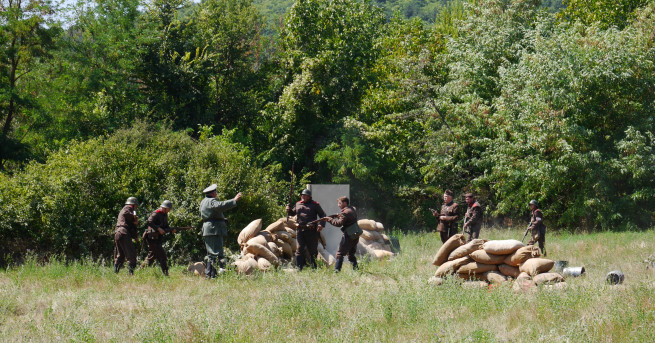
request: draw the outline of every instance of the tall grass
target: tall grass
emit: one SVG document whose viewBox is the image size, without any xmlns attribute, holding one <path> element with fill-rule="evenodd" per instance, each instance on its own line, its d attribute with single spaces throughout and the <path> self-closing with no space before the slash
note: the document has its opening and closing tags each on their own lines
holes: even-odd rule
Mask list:
<svg viewBox="0 0 655 343">
<path fill-rule="evenodd" d="M 402 253 L 390 261 L 362 261 L 360 272 L 353 272 L 347 262 L 342 273 L 336 275 L 328 268 L 292 273 L 281 271 L 244 277 L 229 273 L 214 281 L 208 281 L 186 274 L 184 266 L 174 266 L 168 278 L 163 277 L 158 268 L 139 269 L 132 278 L 123 271 L 117 275 L 108 267 L 90 260 L 67 263 L 57 260 L 42 265 L 32 259 L 20 266 L 10 267 L 0 274 L 0 341 L 45 341 L 118 342 L 127 341 L 172 342 L 186 341 L 255 342 L 415 341 L 424 342 L 573 342 L 590 341 L 613 342 L 655 342 L 655 275 L 642 261 L 655 252 L 655 230 L 645 232 L 608 233 L 548 236 L 547 247 L 550 258 L 567 260 L 574 266 L 584 265 L 588 271 L 584 277 L 566 280 L 571 285 L 565 292 L 540 289 L 537 293 L 515 294 L 509 285 L 488 289 L 464 289 L 452 279 L 440 286 L 427 285 L 427 280 L 436 270 L 430 261 L 441 244 L 435 233 L 408 234 L 399 236 Z M 604 283 L 605 273 L 620 268 L 626 275 L 625 284 L 610 287 Z M 487 230 L 482 235 L 491 239 L 520 237 L 521 231 Z"/>
</svg>

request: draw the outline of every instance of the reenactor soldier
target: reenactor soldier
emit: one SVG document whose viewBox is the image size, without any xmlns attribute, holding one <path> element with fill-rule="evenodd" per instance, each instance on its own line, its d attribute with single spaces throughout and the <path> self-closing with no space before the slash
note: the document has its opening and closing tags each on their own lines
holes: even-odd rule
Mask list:
<svg viewBox="0 0 655 343">
<path fill-rule="evenodd" d="M 543 256 L 547 256 L 545 249 L 545 230 L 546 228 L 543 222 L 543 215 L 542 210 L 538 209 L 538 205 L 537 201 L 533 199 L 529 202 L 529 206 L 531 210 L 531 217 L 529 229 L 531 233 L 531 239 L 528 243 L 528 245 L 533 245 L 537 242 L 543 254 Z"/>
<path fill-rule="evenodd" d="M 231 200 L 219 201 L 216 199 L 217 193 L 216 191 L 217 185 L 213 184 L 202 191 L 206 195 L 200 205 L 200 212 L 203 223 L 203 236 L 207 252 L 206 261 L 207 259 L 206 278 L 215 278 L 217 274 L 225 272 L 225 259 L 223 247 L 224 243 L 224 238 L 227 234 L 227 220 L 223 212 L 232 208 L 236 207 L 237 203 L 242 196 L 240 192 Z M 215 270 L 215 265 L 219 265 L 219 270 Z"/>
<path fill-rule="evenodd" d="M 463 227 L 464 232 L 469 232 L 469 237 L 468 242 L 473 240 L 479 238 L 479 234 L 481 229 L 483 216 L 483 209 L 477 201 L 472 193 L 466 193 L 465 196 L 465 200 L 468 206 L 465 216 L 465 219 Z"/>
<path fill-rule="evenodd" d="M 357 260 L 355 254 L 361 231 L 359 231 L 359 235 L 349 230 L 353 225 L 357 225 L 357 215 L 355 209 L 349 205 L 349 198 L 344 196 L 338 199 L 338 205 L 341 210 L 340 214 L 322 218 L 324 220 L 329 222 L 336 227 L 340 227 L 343 234 L 342 238 L 340 242 L 336 256 L 335 272 L 339 272 L 342 267 L 345 254 L 352 265 L 354 271 L 358 269 Z"/>
<path fill-rule="evenodd" d="M 318 254 L 318 248 L 319 234 L 325 225 L 323 220 L 319 221 L 317 225 L 311 222 L 326 217 L 325 213 L 318 202 L 312 200 L 310 190 L 304 189 L 301 194 L 301 200 L 296 203 L 292 209 L 288 204 L 286 207 L 287 215 L 297 215 L 297 249 L 295 253 L 296 261 L 296 265 L 301 271 L 305 264 L 305 248 L 309 253 L 309 264 L 313 269 L 317 269 L 316 258 Z"/>
<path fill-rule="evenodd" d="M 444 204 L 443 202 L 440 212 L 433 211 L 433 215 L 437 218 L 439 222 L 436 230 L 440 233 L 440 237 L 443 243 L 458 232 L 458 222 L 460 218 L 459 209 L 459 205 L 453 201 L 453 192 L 450 190 L 445 190 L 443 197 Z"/>
<path fill-rule="evenodd" d="M 128 262 L 129 275 L 133 275 L 136 264 L 136 250 L 131 240 L 133 239 L 138 242 L 138 236 L 137 231 L 138 219 L 136 215 L 136 210 L 138 206 L 138 200 L 134 197 L 130 197 L 126 200 L 125 205 L 119 213 L 115 229 L 115 234 L 114 238 L 115 246 L 114 273 L 118 273 L 126 259 Z"/>
<path fill-rule="evenodd" d="M 151 266 L 154 264 L 155 260 L 159 262 L 162 272 L 166 276 L 168 276 L 168 269 L 166 253 L 162 246 L 163 238 L 166 233 L 175 233 L 179 230 L 188 228 L 170 228 L 168 220 L 168 214 L 172 208 L 172 202 L 168 200 L 164 200 L 158 209 L 152 212 L 147 221 L 147 228 L 142 237 L 147 244 L 148 254 L 144 264 Z"/>
</svg>

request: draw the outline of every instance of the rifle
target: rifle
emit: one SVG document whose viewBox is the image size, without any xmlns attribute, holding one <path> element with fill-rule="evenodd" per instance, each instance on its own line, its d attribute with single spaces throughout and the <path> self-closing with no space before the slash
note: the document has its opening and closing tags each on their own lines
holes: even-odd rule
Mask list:
<svg viewBox="0 0 655 343">
<path fill-rule="evenodd" d="M 523 244 L 523 242 L 530 230 L 530 226 L 527 227 L 529 228 L 527 228 L 523 237 L 521 241 Z"/>
<path fill-rule="evenodd" d="M 468 233 L 470 236 L 470 228 L 467 232 L 467 228 L 465 226 L 470 219 L 470 218 L 465 217 L 463 228 L 463 233 Z"/>
<path fill-rule="evenodd" d="M 193 228 L 191 227 L 174 227 L 176 228 L 172 228 L 162 229 L 166 232 L 164 233 L 172 233 L 173 230 L 180 231 L 189 230 Z"/>
<path fill-rule="evenodd" d="M 295 162 L 296 161 L 292 162 L 291 177 L 290 184 L 289 201 L 289 203 L 288 201 L 289 207 L 293 206 L 293 192 L 294 174 L 294 170 Z M 289 215 L 287 212 L 287 223 L 289 220 Z"/>
<path fill-rule="evenodd" d="M 308 223 L 307 225 L 309 226 L 313 226 L 322 221 L 323 221 L 324 218 L 318 218 L 320 219 L 317 219 Z M 334 218 L 338 217 L 338 214 L 334 214 L 326 217 L 325 218 Z"/>
</svg>

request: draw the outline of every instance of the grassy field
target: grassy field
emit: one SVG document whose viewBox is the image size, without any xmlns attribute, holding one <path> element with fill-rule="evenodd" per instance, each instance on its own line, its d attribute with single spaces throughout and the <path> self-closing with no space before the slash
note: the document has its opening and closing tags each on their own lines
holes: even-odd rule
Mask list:
<svg viewBox="0 0 655 343">
<path fill-rule="evenodd" d="M 655 252 L 655 230 L 645 232 L 609 233 L 549 236 L 547 242 L 548 258 L 570 261 L 571 266 L 586 266 L 587 274 L 580 278 L 566 280 L 571 285 L 567 291 L 541 290 L 532 294 L 515 294 L 509 285 L 492 289 L 464 289 L 455 282 L 433 287 L 426 282 L 437 269 L 430 262 L 441 244 L 436 233 L 399 235 L 402 253 L 390 261 L 363 262 L 361 272 L 353 272 L 347 262 L 342 273 L 336 275 L 328 268 L 299 273 L 277 272 L 244 277 L 230 273 L 212 282 L 185 274 L 186 265 L 173 267 L 169 278 L 162 277 L 158 267 L 138 271 L 134 277 L 127 276 L 124 270 L 117 276 L 110 267 L 86 263 L 67 264 L 55 262 L 42 266 L 30 263 L 0 272 L 0 342 L 32 341 L 111 342 L 137 341 L 208 342 L 338 342 L 346 341 L 445 342 L 655 342 L 655 273 L 642 262 Z M 626 275 L 625 284 L 610 287 L 604 283 L 606 272 L 621 269 Z M 503 239 L 521 237 L 520 231 L 483 230 L 482 238 Z"/>
</svg>

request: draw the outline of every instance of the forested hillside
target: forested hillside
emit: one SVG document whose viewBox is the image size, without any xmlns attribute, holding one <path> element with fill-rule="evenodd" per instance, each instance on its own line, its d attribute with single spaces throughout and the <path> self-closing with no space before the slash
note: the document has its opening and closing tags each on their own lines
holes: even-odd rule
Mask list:
<svg viewBox="0 0 655 343">
<path fill-rule="evenodd" d="M 549 229 L 619 230 L 651 227 L 655 209 L 655 107 L 655 4 L 650 0 L 571 0 L 558 12 L 536 0 L 473 0 L 445 5 L 435 1 L 374 1 L 346 0 L 298 0 L 285 12 L 286 1 L 208 0 L 197 3 L 183 0 L 95 0 L 65 9 L 47 1 L 1 1 L 0 15 L 0 242 L 1 250 L 21 252 L 36 248 L 78 256 L 105 252 L 107 238 L 124 197 L 135 195 L 143 198 L 145 210 L 153 208 L 165 197 L 174 199 L 177 206 L 171 215 L 186 223 L 193 220 L 204 184 L 221 180 L 220 198 L 248 190 L 248 204 L 229 226 L 237 231 L 251 219 L 281 214 L 292 163 L 299 181 L 318 183 L 351 183 L 353 201 L 362 214 L 402 229 L 421 229 L 436 225 L 427 208 L 439 206 L 444 189 L 478 193 L 489 223 L 524 224 L 530 198 L 540 201 Z M 274 37 L 265 33 L 272 28 L 268 18 L 285 13 Z M 389 15 L 397 9 L 403 16 Z"/>
</svg>

